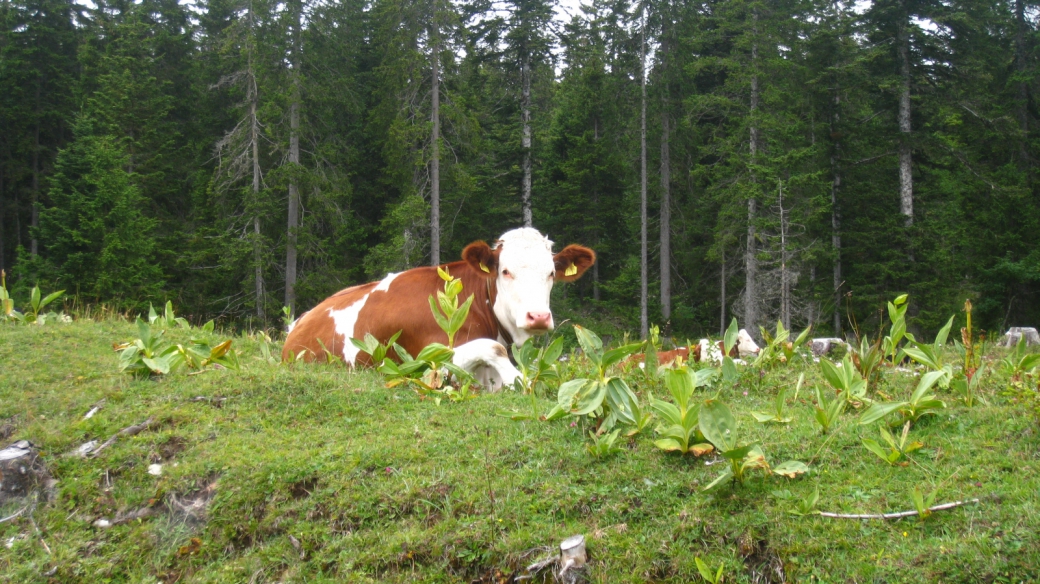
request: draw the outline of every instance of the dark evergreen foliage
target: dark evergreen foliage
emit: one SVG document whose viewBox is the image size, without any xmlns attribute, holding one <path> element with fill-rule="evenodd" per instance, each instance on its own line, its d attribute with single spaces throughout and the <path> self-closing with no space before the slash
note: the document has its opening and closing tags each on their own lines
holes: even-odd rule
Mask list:
<svg viewBox="0 0 1040 584">
<path fill-rule="evenodd" d="M 264 326 L 276 324 L 285 293 L 287 246 L 296 245 L 296 302 L 302 310 L 340 288 L 430 260 L 431 50 L 439 46 L 441 256 L 449 261 L 472 239 L 488 239 L 522 223 L 527 168 L 534 225 L 562 244 L 581 241 L 600 252 L 597 268 L 562 294 L 564 305 L 635 328 L 639 295 L 640 13 L 644 5 L 621 0 L 593 0 L 566 19 L 546 0 L 448 2 L 391 0 L 278 3 L 261 0 L 209 0 L 190 6 L 171 0 L 103 0 L 86 7 L 63 0 L 7 0 L 0 7 L 0 268 L 14 273 L 16 294 L 36 283 L 77 293 L 82 301 L 138 306 L 173 298 L 182 313 Z M 1040 317 L 1040 221 L 1035 162 L 1040 155 L 1036 2 L 761 0 L 647 0 L 650 242 L 658 242 L 663 116 L 668 118 L 672 315 L 664 324 L 656 295 L 650 294 L 651 319 L 679 338 L 714 333 L 752 301 L 759 326 L 784 318 L 788 327 L 876 327 L 880 302 L 904 291 L 912 294 L 911 322 L 922 333 L 937 328 L 970 297 L 985 328 L 1036 324 Z M 913 215 L 901 215 L 900 160 L 911 160 Z M 289 184 L 299 193 L 298 227 L 287 232 Z M 745 294 L 745 268 L 756 265 L 754 295 Z M 901 99 L 909 92 L 909 131 L 900 123 Z M 659 277 L 658 249 L 650 245 L 650 279 Z M 299 136 L 299 163 L 289 162 L 293 135 Z M 525 110 L 529 112 L 531 147 L 524 146 Z"/>
</svg>

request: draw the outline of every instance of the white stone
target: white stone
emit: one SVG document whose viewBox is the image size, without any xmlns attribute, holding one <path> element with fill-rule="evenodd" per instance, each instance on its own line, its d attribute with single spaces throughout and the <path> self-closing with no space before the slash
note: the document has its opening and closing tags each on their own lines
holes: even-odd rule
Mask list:
<svg viewBox="0 0 1040 584">
<path fill-rule="evenodd" d="M 1012 347 L 1016 346 L 1020 339 L 1024 336 L 1026 340 L 1026 346 L 1040 345 L 1040 334 L 1035 327 L 1011 327 L 1005 334 L 999 346 L 1008 347 Z"/>
</svg>

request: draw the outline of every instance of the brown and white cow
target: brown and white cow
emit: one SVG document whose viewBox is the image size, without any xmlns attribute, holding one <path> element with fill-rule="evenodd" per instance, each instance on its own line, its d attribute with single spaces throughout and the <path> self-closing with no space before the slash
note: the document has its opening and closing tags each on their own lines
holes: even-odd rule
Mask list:
<svg viewBox="0 0 1040 584">
<path fill-rule="evenodd" d="M 755 342 L 746 329 L 739 329 L 736 342 L 728 355 L 733 358 L 747 359 L 749 357 L 757 355 L 761 349 Z M 722 360 L 724 348 L 724 344 L 721 340 L 713 344 L 707 339 L 701 339 L 698 344 L 699 349 L 698 353 L 698 361 L 705 360 L 715 364 L 720 364 Z"/>
<path fill-rule="evenodd" d="M 660 351 L 656 354 L 659 366 L 668 366 L 680 357 L 685 361 L 700 362 L 704 360 L 716 365 L 721 364 L 724 348 L 723 340 L 713 343 L 707 339 L 701 339 L 698 344 L 687 347 L 681 347 L 668 351 Z M 737 338 L 737 343 L 731 348 L 729 356 L 733 358 L 745 358 L 756 355 L 760 352 L 760 348 L 745 329 L 740 329 Z M 645 355 L 640 353 L 631 356 L 625 361 L 631 364 L 637 364 L 641 368 L 645 367 Z"/>
<path fill-rule="evenodd" d="M 471 243 L 463 251 L 461 260 L 443 266 L 463 283 L 462 299 L 475 295 L 467 320 L 456 336 L 454 363 L 473 374 L 487 386 L 508 385 L 520 374 L 508 359 L 506 347 L 513 342 L 521 344 L 532 336 L 546 333 L 555 327 L 548 300 L 554 282 L 576 280 L 595 262 L 595 252 L 582 246 L 570 245 L 554 255 L 551 241 L 533 228 L 518 228 L 503 234 L 492 247 L 482 241 Z M 447 338 L 432 316 L 428 298 L 443 287 L 435 267 L 421 267 L 388 275 L 382 280 L 348 288 L 332 295 L 292 324 L 282 352 L 283 361 L 302 353 L 307 361 L 324 356 L 327 350 L 351 365 L 368 364 L 368 356 L 360 352 L 348 339 L 361 339 L 369 332 L 382 343 L 401 330 L 397 343 L 414 356 L 431 342 L 447 343 Z"/>
</svg>

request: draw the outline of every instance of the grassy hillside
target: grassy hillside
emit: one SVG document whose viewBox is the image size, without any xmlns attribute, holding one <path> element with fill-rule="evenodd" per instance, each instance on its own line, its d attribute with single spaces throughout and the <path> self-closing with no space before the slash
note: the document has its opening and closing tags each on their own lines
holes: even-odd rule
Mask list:
<svg viewBox="0 0 1040 584">
<path fill-rule="evenodd" d="M 0 323 L 0 425 L 9 427 L 0 448 L 23 438 L 41 449 L 40 460 L 57 481 L 52 500 L 14 501 L 0 507 L 0 518 L 28 509 L 0 526 L 0 580 L 13 582 L 505 582 L 569 535 L 585 534 L 591 561 L 587 576 L 591 582 L 698 582 L 695 557 L 724 570 L 725 582 L 813 581 L 834 582 L 1033 582 L 1040 570 L 1040 438 L 1032 415 L 998 391 L 1008 383 L 998 372 L 986 381 L 983 393 L 989 404 L 969 408 L 943 393 L 948 408 L 915 424 L 911 437 L 924 443 L 906 466 L 889 466 L 862 446 L 861 437 L 879 438 L 876 426 L 858 426 L 855 412 L 846 412 L 832 433 L 822 436 L 812 419 L 811 390 L 791 397 L 799 368 L 782 368 L 721 390 L 749 440 L 759 441 L 772 463 L 794 458 L 810 463 L 811 473 L 795 480 L 756 474 L 743 486 L 701 493 L 722 467 L 713 458 L 669 455 L 654 447 L 652 427 L 626 444 L 620 454 L 598 460 L 587 453 L 587 427 L 569 422 L 515 422 L 500 413 L 531 410 L 530 397 L 507 392 L 439 406 L 404 387 L 385 389 L 378 374 L 324 365 L 281 366 L 263 362 L 256 339 L 234 338 L 243 368 L 141 381 L 119 373 L 111 344 L 136 338 L 137 327 L 117 321 L 21 326 Z M 912 488 L 938 489 L 937 503 L 975 498 L 982 502 L 933 514 L 925 520 L 867 521 L 793 515 L 797 502 L 819 488 L 819 510 L 849 513 L 880 513 L 913 509 Z M 788 403 L 795 421 L 787 425 L 759 425 L 747 413 L 768 408 L 780 384 L 791 387 Z M 93 459 L 65 455 L 83 443 L 107 438 L 151 417 L 156 424 L 133 436 L 121 437 Z M 916 378 L 890 371 L 881 389 L 891 395 L 908 394 Z M 629 379 L 644 394 L 648 385 L 637 373 Z M 811 383 L 821 383 L 815 366 L 805 367 Z M 538 397 L 539 410 L 548 412 L 554 400 Z M 184 342 L 191 333 L 174 329 L 169 335 Z M 148 473 L 152 464 L 162 465 L 159 477 Z"/>
</svg>

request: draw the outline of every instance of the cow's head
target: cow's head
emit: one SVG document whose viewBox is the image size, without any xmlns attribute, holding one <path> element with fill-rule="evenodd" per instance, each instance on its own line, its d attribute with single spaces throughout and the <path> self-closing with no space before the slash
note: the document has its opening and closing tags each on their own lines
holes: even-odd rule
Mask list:
<svg viewBox="0 0 1040 584">
<path fill-rule="evenodd" d="M 505 232 L 492 248 L 482 241 L 472 243 L 463 250 L 462 258 L 484 277 L 496 279 L 497 295 L 493 309 L 498 322 L 519 345 L 532 336 L 545 333 L 555 328 L 549 304 L 550 292 L 555 281 L 572 281 L 580 277 L 596 261 L 593 250 L 577 245 L 569 245 L 554 256 L 551 241 L 533 228 L 520 228 Z"/>
<path fill-rule="evenodd" d="M 740 329 L 738 333 L 736 347 L 741 358 L 745 358 L 756 355 L 760 352 L 760 348 L 755 342 L 746 329 Z"/>
</svg>

